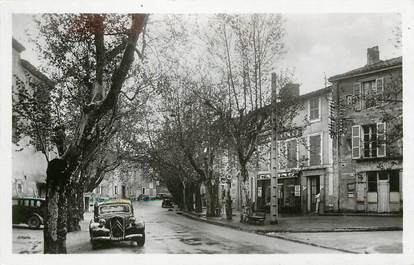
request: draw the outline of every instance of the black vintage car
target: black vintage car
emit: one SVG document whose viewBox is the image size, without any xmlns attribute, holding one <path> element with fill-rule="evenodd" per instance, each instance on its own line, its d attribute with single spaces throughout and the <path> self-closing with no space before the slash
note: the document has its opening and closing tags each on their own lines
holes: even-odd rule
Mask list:
<svg viewBox="0 0 414 265">
<path fill-rule="evenodd" d="M 30 228 L 39 228 L 43 223 L 43 219 L 45 212 L 45 199 L 41 198 L 35 198 L 28 197 L 24 198 L 12 198 L 12 224 L 19 224 L 23 223 L 29 225 Z"/>
<path fill-rule="evenodd" d="M 99 242 L 106 241 L 136 241 L 138 246 L 143 246 L 145 242 L 145 223 L 141 220 L 137 220 L 134 216 L 134 210 L 131 201 L 127 200 L 121 200 L 118 199 L 114 200 L 109 200 L 94 205 L 94 219 L 91 220 L 89 225 L 90 239 L 93 250 L 97 247 Z"/>
<path fill-rule="evenodd" d="M 172 208 L 174 207 L 173 203 L 171 199 L 164 199 L 162 202 L 162 208 Z"/>
</svg>

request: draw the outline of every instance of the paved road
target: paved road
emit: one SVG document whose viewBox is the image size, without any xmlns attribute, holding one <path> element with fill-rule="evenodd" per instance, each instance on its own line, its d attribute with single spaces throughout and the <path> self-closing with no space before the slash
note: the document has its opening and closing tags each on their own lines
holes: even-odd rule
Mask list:
<svg viewBox="0 0 414 265">
<path fill-rule="evenodd" d="M 151 201 L 149 202 L 141 202 L 135 204 L 136 215 L 143 217 L 146 223 L 146 244 L 141 248 L 127 242 L 113 243 L 96 250 L 92 250 L 89 243 L 83 244 L 70 249 L 71 252 L 82 253 L 123 253 L 127 252 L 138 253 L 165 253 L 184 254 L 189 253 L 202 254 L 225 253 L 239 253 L 237 254 L 249 253 L 334 253 L 335 251 L 292 242 L 288 241 L 240 231 L 196 221 L 177 214 L 176 212 L 161 208 L 161 201 Z"/>
<path fill-rule="evenodd" d="M 142 217 L 146 223 L 146 244 L 142 247 L 137 247 L 135 243 L 121 242 L 108 244 L 97 250 L 92 250 L 89 240 L 88 225 L 89 221 L 92 217 L 92 213 L 85 213 L 85 221 L 81 223 L 82 231 L 68 234 L 67 241 L 68 253 L 169 253 L 178 254 L 193 253 L 204 254 L 213 253 L 234 254 L 251 253 L 333 253 L 337 251 L 270 237 L 254 234 L 196 221 L 177 214 L 176 212 L 161 208 L 161 201 L 151 201 L 149 202 L 134 202 L 135 215 Z M 293 239 L 315 243 L 321 245 L 363 253 L 401 253 L 402 249 L 401 239 L 402 231 L 386 231 L 384 232 L 361 232 L 339 233 L 297 233 L 279 234 Z M 13 228 L 13 253 L 43 253 L 43 231 L 18 228 Z"/>
<path fill-rule="evenodd" d="M 89 240 L 89 236 L 87 224 L 92 216 L 90 213 L 85 215 L 85 222 L 82 223 L 82 231 L 68 234 L 67 241 L 68 253 L 163 253 L 180 254 L 193 253 L 197 254 L 232 253 L 238 254 L 253 253 L 334 253 L 339 251 L 331 250 L 293 242 L 285 240 L 263 236 L 205 223 L 194 220 L 188 218 L 177 214 L 176 212 L 161 208 L 161 201 L 151 201 L 149 202 L 139 202 L 134 203 L 135 215 L 143 217 L 146 224 L 146 244 L 142 247 L 137 247 L 135 243 L 125 242 L 110 243 L 96 250 L 92 250 Z M 43 244 L 42 239 L 43 235 L 42 230 L 31 230 L 19 228 L 13 228 L 13 253 L 42 253 Z"/>
</svg>

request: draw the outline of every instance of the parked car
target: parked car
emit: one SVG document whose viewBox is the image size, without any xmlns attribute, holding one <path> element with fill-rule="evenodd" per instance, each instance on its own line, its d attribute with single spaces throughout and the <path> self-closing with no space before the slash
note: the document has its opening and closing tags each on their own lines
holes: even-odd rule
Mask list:
<svg viewBox="0 0 414 265">
<path fill-rule="evenodd" d="M 12 198 L 12 224 L 19 224 L 23 223 L 27 224 L 31 228 L 38 228 L 43 224 L 43 220 L 45 213 L 45 198 L 35 198 L 27 197 L 25 198 Z"/>
<path fill-rule="evenodd" d="M 164 199 L 162 202 L 162 208 L 173 208 L 174 206 L 172 200 L 168 199 Z"/>
<path fill-rule="evenodd" d="M 94 210 L 94 217 L 90 222 L 89 228 L 90 236 L 90 240 L 93 249 L 96 249 L 99 243 L 105 241 L 136 241 L 138 246 L 143 246 L 145 242 L 145 223 L 141 220 L 137 220 L 134 216 L 134 211 L 133 206 L 130 200 L 120 199 L 115 199 L 113 200 L 108 200 L 95 205 Z"/>
</svg>

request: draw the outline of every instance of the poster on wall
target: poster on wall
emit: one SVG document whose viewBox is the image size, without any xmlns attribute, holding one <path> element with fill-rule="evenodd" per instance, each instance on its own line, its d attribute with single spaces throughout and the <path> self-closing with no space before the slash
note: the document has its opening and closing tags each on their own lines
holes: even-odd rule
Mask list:
<svg viewBox="0 0 414 265">
<path fill-rule="evenodd" d="M 262 187 L 258 187 L 257 193 L 257 197 L 262 197 Z"/>
<path fill-rule="evenodd" d="M 358 202 L 362 202 L 364 201 L 365 189 L 365 183 L 361 182 L 362 183 L 357 183 L 356 190 L 357 195 L 356 197 L 358 198 L 356 198 Z"/>
<path fill-rule="evenodd" d="M 300 195 L 300 185 L 295 185 L 295 191 L 294 189 L 295 196 L 299 197 Z"/>
</svg>

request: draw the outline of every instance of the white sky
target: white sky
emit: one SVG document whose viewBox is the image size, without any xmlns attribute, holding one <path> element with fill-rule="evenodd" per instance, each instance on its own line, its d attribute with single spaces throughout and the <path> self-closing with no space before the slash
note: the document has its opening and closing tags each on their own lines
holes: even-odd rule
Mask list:
<svg viewBox="0 0 414 265">
<path fill-rule="evenodd" d="M 390 59 L 401 55 L 401 50 L 394 47 L 394 38 L 393 29 L 400 24 L 401 17 L 397 14 L 388 13 L 376 14 L 356 13 L 352 14 L 333 13 L 329 14 L 284 14 L 286 30 L 285 44 L 287 51 L 282 60 L 280 67 L 294 69 L 296 82 L 301 84 L 301 94 L 322 88 L 324 84 L 324 72 L 328 77 L 366 65 L 366 48 L 378 45 L 380 52 L 380 59 Z M 12 21 L 13 25 L 13 36 L 26 47 L 26 51 L 22 54 L 23 58 L 27 59 L 35 65 L 39 63 L 28 40 L 26 32 L 34 29 L 34 24 L 30 15 L 14 15 Z"/>
</svg>

